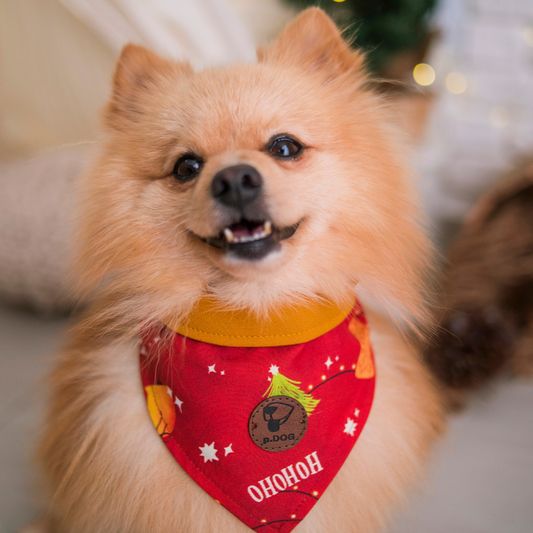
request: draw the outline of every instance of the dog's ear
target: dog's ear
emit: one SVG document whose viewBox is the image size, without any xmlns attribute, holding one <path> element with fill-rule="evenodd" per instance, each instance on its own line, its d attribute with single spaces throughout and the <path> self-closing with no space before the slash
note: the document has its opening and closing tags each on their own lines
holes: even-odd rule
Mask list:
<svg viewBox="0 0 533 533">
<path fill-rule="evenodd" d="M 141 46 L 133 44 L 126 44 L 122 50 L 114 71 L 112 93 L 110 101 L 104 111 L 104 119 L 107 126 L 115 127 L 125 120 L 135 122 L 144 110 L 147 96 L 157 91 L 161 81 L 177 75 L 192 72 L 192 69 L 188 63 L 182 63 L 164 59 L 153 52 Z"/>
<path fill-rule="evenodd" d="M 324 72 L 328 77 L 335 77 L 348 73 L 360 73 L 364 62 L 364 54 L 351 49 L 332 20 L 320 8 L 309 8 L 288 25 L 282 34 L 268 49 L 258 49 L 258 62 L 278 62 L 302 68 L 308 71 Z"/>
</svg>

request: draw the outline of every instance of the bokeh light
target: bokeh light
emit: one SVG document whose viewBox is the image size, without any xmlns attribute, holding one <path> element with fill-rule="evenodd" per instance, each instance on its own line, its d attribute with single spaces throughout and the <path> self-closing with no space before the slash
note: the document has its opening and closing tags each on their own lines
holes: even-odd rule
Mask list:
<svg viewBox="0 0 533 533">
<path fill-rule="evenodd" d="M 435 80 L 435 71 L 429 64 L 421 63 L 416 65 L 413 71 L 413 77 L 416 83 L 422 86 L 428 86 L 432 84 Z"/>
<path fill-rule="evenodd" d="M 454 94 L 461 94 L 466 91 L 467 85 L 467 81 L 465 77 L 461 74 L 456 72 L 453 72 L 447 75 L 446 82 L 446 86 L 448 90 Z"/>
<path fill-rule="evenodd" d="M 501 106 L 496 106 L 491 109 L 489 115 L 489 120 L 491 125 L 496 128 L 503 128 L 508 125 L 509 121 L 509 114 L 506 108 Z"/>
<path fill-rule="evenodd" d="M 531 47 L 533 47 L 533 26 L 526 26 L 523 31 L 523 39 L 526 44 Z"/>
</svg>

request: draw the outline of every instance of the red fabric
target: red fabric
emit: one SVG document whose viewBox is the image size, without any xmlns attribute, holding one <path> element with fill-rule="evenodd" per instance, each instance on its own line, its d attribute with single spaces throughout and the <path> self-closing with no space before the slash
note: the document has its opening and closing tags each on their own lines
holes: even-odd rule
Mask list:
<svg viewBox="0 0 533 533">
<path fill-rule="evenodd" d="M 357 379 L 355 373 L 361 346 L 349 328 L 350 320 L 357 320 L 366 325 L 366 319 L 357 305 L 355 310 L 338 326 L 322 336 L 303 344 L 268 348 L 255 348 L 219 346 L 184 338 L 165 327 L 145 333 L 141 346 L 141 377 L 154 424 L 170 452 L 187 473 L 209 494 L 250 528 L 263 532 L 273 531 L 288 533 L 304 518 L 322 495 L 352 450 L 369 416 L 375 387 L 375 378 Z M 265 451 L 255 444 L 248 432 L 249 417 L 265 395 L 275 377 L 292 379 L 295 386 L 319 402 L 309 416 L 307 430 L 301 441 L 289 449 L 277 452 Z M 158 417 L 153 416 L 155 404 Z"/>
</svg>

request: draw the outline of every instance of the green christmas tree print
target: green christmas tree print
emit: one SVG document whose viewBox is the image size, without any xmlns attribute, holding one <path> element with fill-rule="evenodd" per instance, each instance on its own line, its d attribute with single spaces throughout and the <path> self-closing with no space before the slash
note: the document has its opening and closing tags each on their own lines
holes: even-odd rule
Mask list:
<svg viewBox="0 0 533 533">
<path fill-rule="evenodd" d="M 283 396 L 288 396 L 293 398 L 302 404 L 308 415 L 312 413 L 320 401 L 321 400 L 314 399 L 311 394 L 306 393 L 299 388 L 300 382 L 292 380 L 279 373 L 279 367 L 271 364 L 270 372 L 272 376 L 270 385 L 262 397 Z"/>
</svg>

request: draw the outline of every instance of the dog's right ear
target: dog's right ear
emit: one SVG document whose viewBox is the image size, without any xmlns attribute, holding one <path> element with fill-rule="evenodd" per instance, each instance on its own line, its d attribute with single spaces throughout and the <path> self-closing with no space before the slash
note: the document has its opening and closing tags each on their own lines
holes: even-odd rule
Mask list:
<svg viewBox="0 0 533 533">
<path fill-rule="evenodd" d="M 351 49 L 348 42 L 344 40 L 340 31 L 324 11 L 318 8 L 308 8 L 286 27 L 280 36 L 270 47 L 258 50 L 258 62 L 276 62 L 294 66 L 308 72 L 320 72 L 324 74 L 326 79 L 330 80 L 347 73 L 360 74 L 363 68 L 365 59 L 364 54 L 360 51 Z"/>
<path fill-rule="evenodd" d="M 112 94 L 109 102 L 104 110 L 104 120 L 107 127 L 115 128 L 125 121 L 130 122 L 136 122 L 145 109 L 148 96 L 158 91 L 161 81 L 193 71 L 189 64 L 168 60 L 141 46 L 133 44 L 126 44 L 122 50 L 114 71 Z"/>
</svg>

